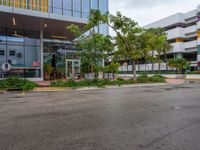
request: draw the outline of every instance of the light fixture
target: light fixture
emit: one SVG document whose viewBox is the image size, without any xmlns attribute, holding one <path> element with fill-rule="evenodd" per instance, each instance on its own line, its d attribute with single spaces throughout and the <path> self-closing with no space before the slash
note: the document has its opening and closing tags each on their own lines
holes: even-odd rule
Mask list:
<svg viewBox="0 0 200 150">
<path fill-rule="evenodd" d="M 44 24 L 44 28 L 47 28 L 47 24 Z"/>
<path fill-rule="evenodd" d="M 67 37 L 65 36 L 51 36 L 52 38 L 61 39 L 67 39 Z"/>
<path fill-rule="evenodd" d="M 12 20 L 13 21 L 13 25 L 16 26 L 16 22 L 14 16 Z"/>
</svg>

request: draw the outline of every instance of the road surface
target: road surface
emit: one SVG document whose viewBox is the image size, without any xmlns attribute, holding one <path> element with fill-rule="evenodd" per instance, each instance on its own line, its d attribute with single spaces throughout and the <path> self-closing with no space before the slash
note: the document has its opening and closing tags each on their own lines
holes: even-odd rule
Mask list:
<svg viewBox="0 0 200 150">
<path fill-rule="evenodd" d="M 0 93 L 0 150 L 200 150 L 200 83 L 196 82 L 177 86 L 167 86 L 145 87 L 133 88 L 111 89 L 88 91 L 54 92 L 31 92 L 23 96 L 19 93 Z"/>
</svg>

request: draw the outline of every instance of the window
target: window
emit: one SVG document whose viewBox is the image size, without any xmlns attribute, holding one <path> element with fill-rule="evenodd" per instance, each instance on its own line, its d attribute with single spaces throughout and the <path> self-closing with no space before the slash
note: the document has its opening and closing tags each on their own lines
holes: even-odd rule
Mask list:
<svg viewBox="0 0 200 150">
<path fill-rule="evenodd" d="M 80 19 L 81 15 L 81 1 L 79 0 L 74 0 L 73 3 L 74 1 L 73 6 L 73 16 L 75 17 L 79 17 Z"/>
<path fill-rule="evenodd" d="M 53 10 L 54 10 L 53 13 L 62 15 L 62 0 L 56 0 L 54 1 Z"/>
<path fill-rule="evenodd" d="M 63 0 L 63 12 L 65 16 L 72 16 L 72 0 Z"/>
<path fill-rule="evenodd" d="M 4 56 L 5 55 L 5 51 L 4 50 L 0 50 L 0 56 Z"/>
<path fill-rule="evenodd" d="M 100 24 L 99 27 L 99 33 L 106 35 L 108 35 L 108 25 L 104 24 Z"/>
<path fill-rule="evenodd" d="M 48 9 L 49 13 L 53 13 L 53 0 L 48 0 Z"/>
<path fill-rule="evenodd" d="M 11 55 L 9 56 L 15 56 L 15 50 L 11 50 L 9 54 Z"/>
<path fill-rule="evenodd" d="M 108 0 L 100 0 L 99 3 L 99 9 L 102 13 L 106 13 L 108 10 Z"/>
<path fill-rule="evenodd" d="M 94 9 L 98 9 L 98 0 L 91 0 L 91 8 Z"/>
<path fill-rule="evenodd" d="M 82 16 L 83 18 L 87 18 L 89 14 L 90 10 L 90 0 L 84 0 L 82 3 Z"/>
</svg>

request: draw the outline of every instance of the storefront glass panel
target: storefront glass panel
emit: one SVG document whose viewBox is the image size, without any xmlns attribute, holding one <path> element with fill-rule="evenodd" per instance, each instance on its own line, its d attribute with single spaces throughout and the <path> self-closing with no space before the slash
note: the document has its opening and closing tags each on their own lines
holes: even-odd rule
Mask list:
<svg viewBox="0 0 200 150">
<path fill-rule="evenodd" d="M 39 33 L 35 32 L 30 32 L 11 30 L 0 30 L 0 69 L 0 78 L 3 78 L 7 76 L 16 76 L 26 78 L 40 78 L 41 76 L 41 55 L 40 44 Z M 3 64 L 8 62 L 11 66 L 11 70 L 8 72 L 3 71 L 2 68 L 2 64 Z"/>
</svg>

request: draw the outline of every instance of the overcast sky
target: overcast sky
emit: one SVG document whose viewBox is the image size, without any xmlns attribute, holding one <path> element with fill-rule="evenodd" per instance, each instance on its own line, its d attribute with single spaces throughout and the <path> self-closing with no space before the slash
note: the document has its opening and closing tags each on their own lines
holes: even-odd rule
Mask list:
<svg viewBox="0 0 200 150">
<path fill-rule="evenodd" d="M 178 12 L 182 12 L 184 13 L 192 10 L 197 8 L 198 5 L 200 5 L 200 0 L 110 0 L 109 8 L 111 13 L 115 13 L 118 11 L 122 12 L 123 15 L 130 17 L 140 24 L 140 26 L 143 26 L 162 18 L 163 18 Z"/>
</svg>

